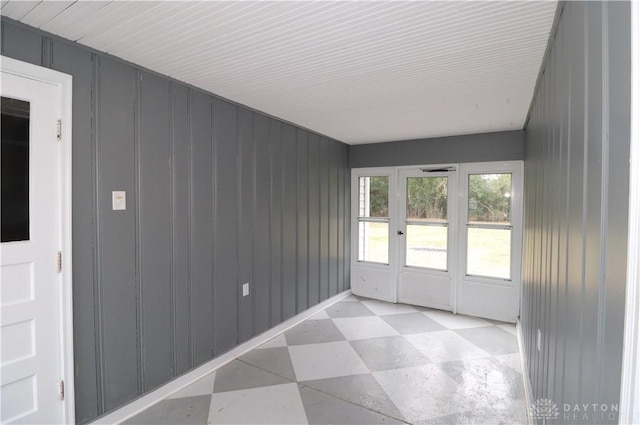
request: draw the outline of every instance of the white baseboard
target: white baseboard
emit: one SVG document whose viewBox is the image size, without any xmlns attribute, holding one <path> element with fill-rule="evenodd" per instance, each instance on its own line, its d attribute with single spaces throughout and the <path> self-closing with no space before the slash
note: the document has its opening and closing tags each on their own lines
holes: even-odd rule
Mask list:
<svg viewBox="0 0 640 425">
<path fill-rule="evenodd" d="M 95 420 L 92 424 L 118 424 L 134 416 L 153 405 L 163 400 L 178 391 L 186 387 L 206 375 L 285 331 L 351 294 L 351 290 L 347 290 L 328 299 L 281 323 L 261 334 L 239 345 L 235 348 L 217 357 L 189 372 L 180 376 L 151 392 L 114 411 Z"/>
<path fill-rule="evenodd" d="M 527 410 L 527 420 L 529 425 L 533 425 L 531 407 L 533 403 L 532 394 L 532 389 L 531 382 L 529 376 L 529 372 L 527 366 L 527 362 L 525 348 L 522 334 L 522 330 L 520 320 L 518 320 L 516 324 L 517 336 L 520 354 L 521 366 L 522 375 L 523 375 L 525 395 L 525 402 Z"/>
</svg>

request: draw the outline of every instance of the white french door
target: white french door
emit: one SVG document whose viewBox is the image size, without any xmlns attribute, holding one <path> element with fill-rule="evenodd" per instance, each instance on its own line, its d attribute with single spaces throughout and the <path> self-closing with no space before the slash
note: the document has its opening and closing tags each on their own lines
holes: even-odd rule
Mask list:
<svg viewBox="0 0 640 425">
<path fill-rule="evenodd" d="M 355 213 L 352 229 L 352 289 L 355 294 L 388 301 L 407 303 L 511 322 L 515 322 L 519 312 L 522 217 L 521 197 L 522 162 L 503 163 L 452 164 L 438 166 L 356 169 L 352 171 L 353 209 Z"/>
<path fill-rule="evenodd" d="M 69 138 L 58 131 L 58 120 L 71 109 L 63 101 L 64 88 L 70 89 L 70 77 L 58 73 L 2 57 L 1 113 L 2 117 L 1 142 L 2 181 L 0 265 L 0 340 L 1 344 L 0 371 L 0 419 L 3 424 L 39 423 L 43 424 L 73 421 L 72 403 L 73 391 L 70 322 L 70 260 L 62 261 L 59 252 L 70 246 L 70 223 L 68 218 L 70 199 L 64 177 L 71 177 L 66 171 Z M 65 375 L 67 379 L 67 400 L 63 393 Z"/>
<path fill-rule="evenodd" d="M 408 169 L 399 170 L 398 214 L 400 219 L 396 233 L 399 257 L 398 266 L 398 286 L 397 293 L 399 302 L 426 306 L 449 310 L 453 308 L 453 284 L 456 268 L 456 225 L 455 220 L 457 207 L 455 194 L 457 185 L 455 167 L 449 169 L 440 168 Z"/>
<path fill-rule="evenodd" d="M 352 211 L 355 215 L 352 224 L 352 254 L 351 287 L 353 292 L 363 296 L 393 302 L 397 302 L 397 297 L 394 283 L 395 277 L 395 265 L 397 261 L 397 249 L 393 243 L 395 239 L 394 234 L 397 226 L 394 220 L 396 205 L 390 198 L 394 193 L 396 186 L 396 172 L 391 169 L 361 169 L 352 173 Z"/>
<path fill-rule="evenodd" d="M 515 323 L 519 314 L 522 237 L 522 161 L 504 163 L 490 163 L 462 164 L 460 168 L 459 249 L 459 257 L 458 278 L 456 292 L 456 302 L 457 312 Z"/>
</svg>

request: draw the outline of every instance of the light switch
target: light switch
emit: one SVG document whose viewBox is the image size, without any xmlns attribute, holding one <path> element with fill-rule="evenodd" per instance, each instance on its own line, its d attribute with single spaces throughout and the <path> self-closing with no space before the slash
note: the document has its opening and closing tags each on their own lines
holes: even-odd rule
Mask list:
<svg viewBox="0 0 640 425">
<path fill-rule="evenodd" d="M 112 191 L 112 210 L 126 210 L 126 191 Z"/>
</svg>

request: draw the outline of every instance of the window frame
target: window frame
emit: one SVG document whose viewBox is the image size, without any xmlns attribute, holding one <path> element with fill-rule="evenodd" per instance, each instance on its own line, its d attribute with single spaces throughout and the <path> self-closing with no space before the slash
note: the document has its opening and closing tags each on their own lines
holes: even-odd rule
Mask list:
<svg viewBox="0 0 640 425">
<path fill-rule="evenodd" d="M 460 282 L 479 283 L 502 286 L 519 287 L 521 278 L 522 223 L 523 207 L 522 201 L 523 173 L 523 165 L 521 161 L 508 161 L 510 162 L 464 163 L 460 165 L 460 194 L 464 210 L 460 216 L 459 226 L 461 230 L 459 236 L 460 254 L 464 253 L 462 261 L 458 263 Z M 480 174 L 511 174 L 511 211 L 510 224 L 475 223 L 469 224 L 469 176 Z M 493 229 L 501 229 L 510 230 L 511 239 L 510 250 L 510 279 L 467 273 L 468 265 L 468 228 Z"/>
<path fill-rule="evenodd" d="M 471 171 L 464 174 L 466 178 L 465 209 L 464 237 L 466 242 L 465 247 L 466 252 L 465 257 L 465 266 L 463 272 L 465 277 L 502 280 L 507 282 L 511 282 L 513 277 L 513 263 L 512 259 L 513 251 L 513 233 L 514 235 L 513 217 L 514 201 L 513 203 L 514 189 L 514 175 L 512 171 L 496 172 Z M 469 222 L 469 205 L 470 197 L 469 193 L 470 183 L 470 177 L 474 175 L 490 175 L 488 174 L 498 175 L 509 174 L 511 177 L 510 208 L 510 219 L 509 224 L 485 222 Z M 509 260 L 510 264 L 509 274 L 509 278 L 504 278 L 496 276 L 490 276 L 486 275 L 469 273 L 469 229 L 510 230 L 510 256 Z"/>
<path fill-rule="evenodd" d="M 390 216 L 391 200 L 391 176 L 389 175 L 377 173 L 372 173 L 369 175 L 358 175 L 356 179 L 358 189 L 357 200 L 357 209 L 358 213 L 355 218 L 356 224 L 356 250 L 355 261 L 359 263 L 378 265 L 384 265 L 388 266 L 390 262 L 391 240 L 390 242 L 391 230 Z M 388 215 L 385 217 L 369 217 L 360 215 L 360 199 L 361 195 L 360 186 L 360 180 L 363 178 L 370 178 L 373 177 L 387 177 L 388 192 L 387 193 L 387 211 Z M 360 260 L 360 223 L 386 223 L 388 231 L 387 244 L 387 261 L 383 262 L 364 260 Z"/>
<path fill-rule="evenodd" d="M 408 179 L 413 178 L 442 178 L 446 179 L 447 185 L 447 204 L 449 207 L 450 186 L 451 182 L 450 177 L 447 173 L 437 173 L 432 175 L 426 174 L 419 176 L 405 176 L 402 184 L 405 190 L 404 198 L 407 202 L 402 206 L 403 210 L 402 218 L 405 236 L 406 239 L 404 245 L 405 252 L 401 257 L 403 261 L 400 267 L 409 268 L 415 268 L 427 271 L 440 272 L 448 273 L 450 271 L 449 260 L 451 241 L 450 214 L 452 213 L 448 207 L 445 221 L 434 221 L 433 219 L 417 220 L 412 220 L 408 218 L 407 209 L 407 204 L 409 197 L 409 190 Z M 412 264 L 408 264 L 408 254 L 406 251 L 409 247 L 408 240 L 409 233 L 408 226 L 419 226 L 442 227 L 446 229 L 447 234 L 446 238 L 447 242 L 445 265 L 444 269 L 440 268 L 420 266 Z"/>
</svg>

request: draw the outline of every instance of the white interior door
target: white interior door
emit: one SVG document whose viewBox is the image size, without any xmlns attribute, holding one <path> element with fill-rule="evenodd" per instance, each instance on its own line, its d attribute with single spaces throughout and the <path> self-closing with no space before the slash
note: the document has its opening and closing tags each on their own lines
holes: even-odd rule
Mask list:
<svg viewBox="0 0 640 425">
<path fill-rule="evenodd" d="M 420 169 L 400 170 L 399 174 L 398 213 L 401 217 L 397 227 L 399 258 L 398 299 L 401 302 L 448 310 L 452 310 L 454 305 L 453 301 L 456 265 L 456 209 L 456 172 L 454 166 L 449 169 Z"/>
<path fill-rule="evenodd" d="M 1 88 L 2 130 L 2 224 L 0 253 L 1 279 L 1 312 L 0 316 L 1 368 L 1 423 L 60 423 L 64 421 L 63 405 L 59 397 L 59 384 L 62 378 L 61 333 L 61 301 L 62 281 L 58 272 L 58 252 L 61 248 L 60 207 L 61 188 L 59 146 L 56 129 L 61 107 L 59 86 L 5 72 L 3 67 Z"/>
</svg>

